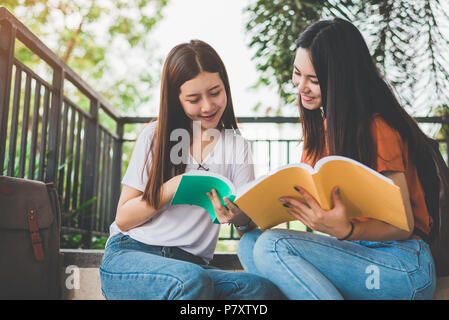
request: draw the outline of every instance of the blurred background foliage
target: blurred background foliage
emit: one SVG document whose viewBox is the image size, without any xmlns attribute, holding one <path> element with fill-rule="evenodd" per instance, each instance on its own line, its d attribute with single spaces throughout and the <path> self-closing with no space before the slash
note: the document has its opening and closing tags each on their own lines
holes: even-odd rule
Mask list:
<svg viewBox="0 0 449 320">
<path fill-rule="evenodd" d="M 256 49 L 254 57 L 261 77 L 255 86 L 271 86 L 278 91 L 285 104 L 295 104 L 295 94 L 291 79 L 296 39 L 307 26 L 320 19 L 327 18 L 340 17 L 351 21 L 361 30 L 367 42 L 378 68 L 393 86 L 410 112 L 424 116 L 438 112 L 449 99 L 449 5 L 448 1 L 432 0 L 376 0 L 372 1 L 360 0 L 255 0 L 247 7 L 248 21 L 245 27 L 250 37 L 249 46 Z"/>
<path fill-rule="evenodd" d="M 1 4 L 8 9 L 35 34 L 54 52 L 98 92 L 102 94 L 111 104 L 114 108 L 127 114 L 135 114 L 140 106 L 150 100 L 149 88 L 157 85 L 158 75 L 154 75 L 150 66 L 157 60 L 153 55 L 147 36 L 162 17 L 162 10 L 169 0 L 2 0 Z M 51 79 L 51 74 L 38 58 L 18 42 L 16 50 L 16 57 L 34 69 L 41 69 L 39 74 L 47 73 L 47 78 L 43 74 L 44 79 Z M 75 92 L 76 99 L 71 94 L 72 99 L 83 108 L 87 108 L 88 102 L 79 92 Z M 148 60 L 147 68 L 137 67 L 133 64 L 136 56 Z M 73 90 L 68 86 L 65 91 Z"/>
</svg>

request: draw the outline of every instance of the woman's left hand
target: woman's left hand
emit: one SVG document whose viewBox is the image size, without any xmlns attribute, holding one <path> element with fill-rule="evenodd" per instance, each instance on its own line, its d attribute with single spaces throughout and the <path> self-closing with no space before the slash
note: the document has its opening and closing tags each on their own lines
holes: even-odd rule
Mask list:
<svg viewBox="0 0 449 320">
<path fill-rule="evenodd" d="M 207 196 L 208 196 L 214 208 L 215 213 L 218 220 L 221 224 L 231 223 L 237 226 L 247 225 L 250 219 L 246 214 L 231 201 L 228 198 L 224 197 L 223 200 L 228 208 L 223 206 L 215 189 L 212 189 L 212 192 L 207 192 Z"/>
<path fill-rule="evenodd" d="M 281 197 L 280 200 L 284 202 L 284 206 L 289 208 L 288 212 L 304 224 L 311 229 L 339 238 L 345 237 L 351 230 L 351 224 L 346 212 L 346 208 L 341 199 L 338 187 L 335 187 L 332 192 L 332 198 L 334 206 L 331 210 L 323 210 L 315 198 L 304 189 L 300 187 L 296 187 L 295 190 L 301 194 L 307 204 L 305 204 L 293 197 Z"/>
</svg>

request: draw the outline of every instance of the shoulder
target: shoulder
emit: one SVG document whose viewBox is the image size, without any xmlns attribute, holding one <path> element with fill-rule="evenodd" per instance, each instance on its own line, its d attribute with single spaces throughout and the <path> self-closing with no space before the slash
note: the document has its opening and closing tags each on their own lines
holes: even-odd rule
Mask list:
<svg viewBox="0 0 449 320">
<path fill-rule="evenodd" d="M 140 132 L 138 136 L 137 140 L 138 144 L 140 142 L 148 143 L 147 142 L 152 140 L 157 128 L 157 121 L 153 121 L 145 125 L 143 129 Z"/>
<path fill-rule="evenodd" d="M 381 172 L 386 171 L 404 171 L 406 166 L 406 160 L 405 145 L 398 131 L 387 123 L 382 117 L 375 115 L 372 120 L 371 125 L 371 130 L 374 144 L 377 154 L 377 171 Z"/>
<path fill-rule="evenodd" d="M 247 150 L 249 147 L 249 141 L 243 137 L 240 133 L 235 131 L 231 129 L 225 129 L 221 136 L 225 139 L 224 140 L 225 148 L 235 148 L 237 152 L 239 149 L 243 151 Z"/>
<path fill-rule="evenodd" d="M 222 137 L 223 141 L 222 148 L 223 155 L 227 164 L 240 165 L 245 165 L 252 164 L 252 160 L 251 147 L 248 140 L 247 140 L 238 132 L 233 131 L 228 129 L 222 132 Z"/>
<path fill-rule="evenodd" d="M 152 138 L 157 128 L 157 125 L 158 121 L 154 121 L 145 125 L 145 126 L 141 132 L 140 135 L 146 138 Z"/>
<path fill-rule="evenodd" d="M 376 113 L 376 114 L 373 115 L 371 119 L 371 128 L 381 129 L 385 129 L 389 130 L 393 129 L 394 130 L 380 115 Z"/>
<path fill-rule="evenodd" d="M 370 128 L 373 135 L 374 139 L 379 140 L 387 140 L 385 141 L 392 140 L 392 139 L 397 140 L 397 139 L 402 140 L 400 135 L 398 131 L 387 123 L 384 118 L 383 118 L 378 114 L 374 114 L 372 118 Z"/>
</svg>

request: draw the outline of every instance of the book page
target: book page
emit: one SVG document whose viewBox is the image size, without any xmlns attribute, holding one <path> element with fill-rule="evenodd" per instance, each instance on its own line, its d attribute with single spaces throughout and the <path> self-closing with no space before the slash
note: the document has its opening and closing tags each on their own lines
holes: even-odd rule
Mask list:
<svg viewBox="0 0 449 320">
<path fill-rule="evenodd" d="M 245 193 L 250 189 L 265 179 L 269 177 L 282 170 L 293 167 L 297 167 L 302 168 L 306 170 L 311 173 L 313 173 L 314 169 L 310 166 L 306 164 L 302 163 L 298 163 L 294 164 L 288 164 L 275 169 L 264 175 L 263 175 L 256 179 L 244 185 L 237 188 L 236 194 L 236 198 L 238 198 Z"/>
<path fill-rule="evenodd" d="M 294 217 L 287 213 L 289 209 L 283 206 L 283 202 L 278 199 L 283 196 L 290 196 L 301 200 L 302 198 L 298 192 L 294 190 L 294 186 L 298 185 L 308 190 L 312 195 L 317 196 L 317 191 L 313 180 L 308 168 L 296 165 L 290 165 L 259 181 L 254 185 L 245 193 L 236 199 L 235 203 L 262 229 L 266 229 L 277 225 L 284 222 L 296 220 Z"/>
<path fill-rule="evenodd" d="M 348 161 L 347 158 L 339 157 L 338 158 L 322 163 L 317 174 L 315 174 L 315 179 L 319 189 L 320 197 L 325 198 L 323 209 L 328 210 L 333 207 L 331 192 L 335 186 L 339 187 L 342 200 L 346 206 L 349 218 L 356 217 L 365 217 L 374 218 L 386 222 L 404 230 L 408 230 L 407 219 L 399 187 L 395 185 L 390 179 L 354 160 Z"/>
</svg>

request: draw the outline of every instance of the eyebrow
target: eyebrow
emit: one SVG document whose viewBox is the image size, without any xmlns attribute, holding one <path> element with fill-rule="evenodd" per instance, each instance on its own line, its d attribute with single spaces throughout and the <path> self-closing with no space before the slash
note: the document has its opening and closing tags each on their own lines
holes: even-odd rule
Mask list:
<svg viewBox="0 0 449 320">
<path fill-rule="evenodd" d="M 317 78 L 317 76 L 315 75 L 305 75 L 308 76 L 310 78 Z M 294 67 L 296 70 L 296 71 L 300 72 L 300 71 L 295 64 Z"/>
<path fill-rule="evenodd" d="M 189 94 L 184 97 L 193 97 L 201 95 L 196 93 L 195 93 L 193 94 Z M 207 90 L 210 91 L 211 91 L 221 86 L 219 84 L 214 86 L 211 88 Z"/>
</svg>

